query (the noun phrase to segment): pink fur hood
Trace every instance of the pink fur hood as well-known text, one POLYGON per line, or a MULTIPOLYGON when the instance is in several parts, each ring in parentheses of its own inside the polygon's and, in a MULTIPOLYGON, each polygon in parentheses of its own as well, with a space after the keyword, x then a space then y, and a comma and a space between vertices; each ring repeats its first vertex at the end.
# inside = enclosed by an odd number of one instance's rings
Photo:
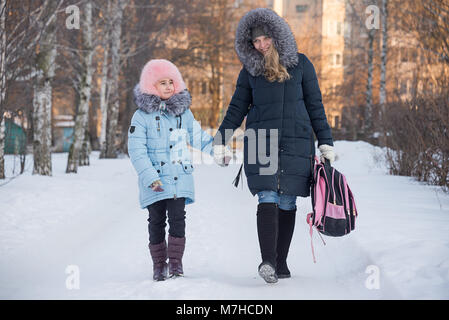
POLYGON ((187 88, 184 82, 181 74, 176 66, 171 62, 167 60, 163 59, 153 59, 146 63, 141 73, 139 84, 139 87, 142 93, 155 95, 159 96, 155 87, 155 83, 159 80, 163 78, 168 78, 173 80, 174 86, 175 94, 179 93, 187 88))

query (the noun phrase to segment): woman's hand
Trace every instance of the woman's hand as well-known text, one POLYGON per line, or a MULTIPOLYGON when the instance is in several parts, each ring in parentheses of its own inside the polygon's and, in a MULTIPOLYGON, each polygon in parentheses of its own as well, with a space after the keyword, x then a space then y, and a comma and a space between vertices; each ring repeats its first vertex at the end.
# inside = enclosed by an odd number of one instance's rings
POLYGON ((232 158, 232 152, 229 148, 228 146, 220 145, 217 145, 213 146, 213 153, 214 161, 219 165, 223 167, 227 166, 232 158))
POLYGON ((323 144, 318 147, 320 151, 321 155, 320 156, 320 160, 323 164, 325 161, 325 159, 328 159, 332 165, 332 161, 333 163, 335 159, 335 155, 333 146, 327 145, 328 144, 323 144))
POLYGON ((162 192, 165 190, 160 186, 162 186, 162 182, 159 180, 157 180, 153 182, 150 186, 151 189, 156 192, 162 192))

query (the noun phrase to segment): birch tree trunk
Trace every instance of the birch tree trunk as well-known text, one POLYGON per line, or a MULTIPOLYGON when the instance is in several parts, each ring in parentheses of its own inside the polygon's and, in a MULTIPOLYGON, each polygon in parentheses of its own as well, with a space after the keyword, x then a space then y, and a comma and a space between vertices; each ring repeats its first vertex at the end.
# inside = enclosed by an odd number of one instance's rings
POLYGON ((55 74, 55 63, 57 51, 55 44, 56 36, 56 32, 55 17, 54 13, 55 7, 49 5, 48 9, 49 15, 53 21, 49 24, 48 28, 43 29, 42 37, 39 42, 39 51, 37 54, 36 73, 34 89, 33 106, 33 157, 34 161, 33 174, 45 175, 52 176, 51 149, 52 140, 51 127, 52 95, 52 80, 55 74))
POLYGON ((372 100, 373 94, 373 73, 374 47, 375 29, 371 29, 368 33, 368 41, 369 45, 368 52, 368 75, 366 93, 366 100, 365 123, 365 132, 372 128, 372 110, 373 98, 372 100))
POLYGON ((6 0, 0 0, 0 65, 0 179, 5 179, 4 160, 4 156, 5 138, 4 131, 5 127, 4 112, 5 108, 4 106, 6 94, 6 28, 6 0))
POLYGON ((89 131, 86 129, 80 155, 80 160, 79 165, 82 166, 88 166, 90 165, 90 161, 89 156, 92 150, 91 146, 90 139, 89 131))
POLYGON ((85 137, 87 131, 90 99, 91 95, 92 78, 94 70, 92 63, 94 51, 92 37, 92 2, 88 1, 85 5, 85 16, 82 23, 83 36, 83 44, 82 67, 79 88, 78 88, 80 96, 75 122, 74 133, 74 138, 69 153, 66 173, 76 173, 79 164, 88 164, 89 162, 88 158, 89 154, 88 150, 82 150, 84 145, 85 137))
MULTIPOLYGON (((108 82, 108 64, 110 45, 110 24, 108 19, 107 21, 104 32, 103 49, 104 47, 103 58, 102 73, 100 95, 101 128, 100 137, 99 143, 101 152, 100 153, 100 158, 105 158, 106 154, 106 131, 107 125, 108 103, 109 97, 107 84, 108 82)), ((111 15, 111 3, 112 2, 108 1, 106 16, 107 20, 111 15)))
MULTIPOLYGON (((387 100, 386 85, 387 60, 388 44, 388 0, 382 0, 382 44, 381 51, 380 90, 379 102, 381 110, 380 111, 380 118, 379 116, 381 126, 383 126, 383 116, 385 113, 385 105, 387 100)), ((386 133, 384 128, 382 131, 381 145, 386 146, 386 133)))
POLYGON ((107 109, 109 97, 107 88, 108 76, 108 65, 109 45, 104 47, 104 53, 102 71, 102 76, 100 94, 100 103, 101 121, 101 125, 100 140, 99 142, 101 151, 100 154, 100 158, 105 158, 106 150, 106 133, 107 121, 108 107, 107 109))
POLYGON ((106 143, 105 150, 105 158, 117 158, 116 149, 116 133, 118 121, 119 109, 119 83, 120 61, 120 52, 122 28, 123 11, 126 4, 126 0, 114 0, 112 3, 112 13, 113 17, 111 35, 111 73, 109 81, 107 85, 109 92, 109 99, 107 121, 106 143))
POLYGON ((5 174, 4 159, 4 155, 5 135, 5 117, 3 116, 0 121, 0 179, 5 179, 5 174))
POLYGON ((388 0, 382 0, 382 36, 381 59, 381 63, 380 86, 380 91, 379 102, 383 109, 386 102, 386 75, 387 53, 388 31, 387 27, 388 13, 387 7, 388 3, 388 0))

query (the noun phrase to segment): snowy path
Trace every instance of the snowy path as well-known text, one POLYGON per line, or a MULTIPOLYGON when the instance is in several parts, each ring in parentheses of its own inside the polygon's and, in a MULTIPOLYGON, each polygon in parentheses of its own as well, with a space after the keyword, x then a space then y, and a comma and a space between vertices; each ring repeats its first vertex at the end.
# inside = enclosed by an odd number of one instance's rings
MULTIPOLYGON (((340 158, 334 165, 346 175, 355 195, 360 213, 356 231, 347 237, 336 239, 325 237, 327 244, 324 248, 316 233, 314 240, 317 264, 312 261, 309 236, 305 216, 310 210, 310 199, 298 198, 296 228, 289 256, 289 264, 293 278, 280 280, 276 285, 267 285, 256 275, 260 257, 257 239, 255 214, 257 199, 251 196, 245 185, 237 189, 230 185, 240 165, 236 164, 223 168, 212 165, 197 165, 194 173, 197 203, 187 206, 187 244, 184 260, 185 277, 156 283, 151 280, 152 271, 147 245, 147 212, 138 208, 136 175, 128 159, 98 160, 95 152, 91 158, 91 167, 82 167, 76 175, 65 175, 66 153, 53 156, 53 178, 32 176, 29 172, 0 187, 0 299, 273 299, 449 299, 449 196, 404 177, 387 176, 372 158, 373 147, 366 143, 337 141, 336 149, 340 158), (80 273, 80 289, 66 289, 66 268, 70 265, 78 266, 80 273), (369 290, 365 283, 370 274, 366 272, 368 265, 379 269, 380 289, 369 290)), ((13 159, 8 156, 7 169, 13 159)))

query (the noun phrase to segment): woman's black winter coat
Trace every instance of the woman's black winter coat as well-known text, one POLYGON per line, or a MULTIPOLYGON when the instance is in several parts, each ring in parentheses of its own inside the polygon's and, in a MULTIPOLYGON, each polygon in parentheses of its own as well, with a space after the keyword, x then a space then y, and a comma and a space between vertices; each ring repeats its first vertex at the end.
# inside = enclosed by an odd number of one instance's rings
MULTIPOLYGON (((271 190, 282 194, 306 197, 310 195, 311 171, 315 149, 313 133, 317 136, 318 146, 324 144, 333 145, 332 135, 326 117, 316 73, 313 65, 306 55, 297 52, 296 43, 286 22, 269 9, 252 10, 250 15, 242 18, 237 29, 236 44, 236 51, 243 65, 237 80, 236 88, 225 116, 218 130, 214 144, 226 144, 230 136, 226 136, 225 129, 238 129, 246 116, 246 126, 244 144, 244 167, 249 189, 254 196, 258 191, 271 190), (262 25, 268 35, 272 37, 274 45, 280 54, 280 60, 291 76, 289 80, 282 82, 269 82, 263 75, 263 68, 259 68, 262 57, 250 43, 250 28, 257 24, 262 25), (271 166, 260 155, 270 157, 270 143, 276 144, 274 131, 269 129, 277 129, 277 161, 275 170, 265 174, 263 170, 271 166), (250 149, 254 146, 256 154, 250 149), (266 139, 260 140, 265 133, 266 139)), ((276 160, 275 154, 272 160, 276 160)))

